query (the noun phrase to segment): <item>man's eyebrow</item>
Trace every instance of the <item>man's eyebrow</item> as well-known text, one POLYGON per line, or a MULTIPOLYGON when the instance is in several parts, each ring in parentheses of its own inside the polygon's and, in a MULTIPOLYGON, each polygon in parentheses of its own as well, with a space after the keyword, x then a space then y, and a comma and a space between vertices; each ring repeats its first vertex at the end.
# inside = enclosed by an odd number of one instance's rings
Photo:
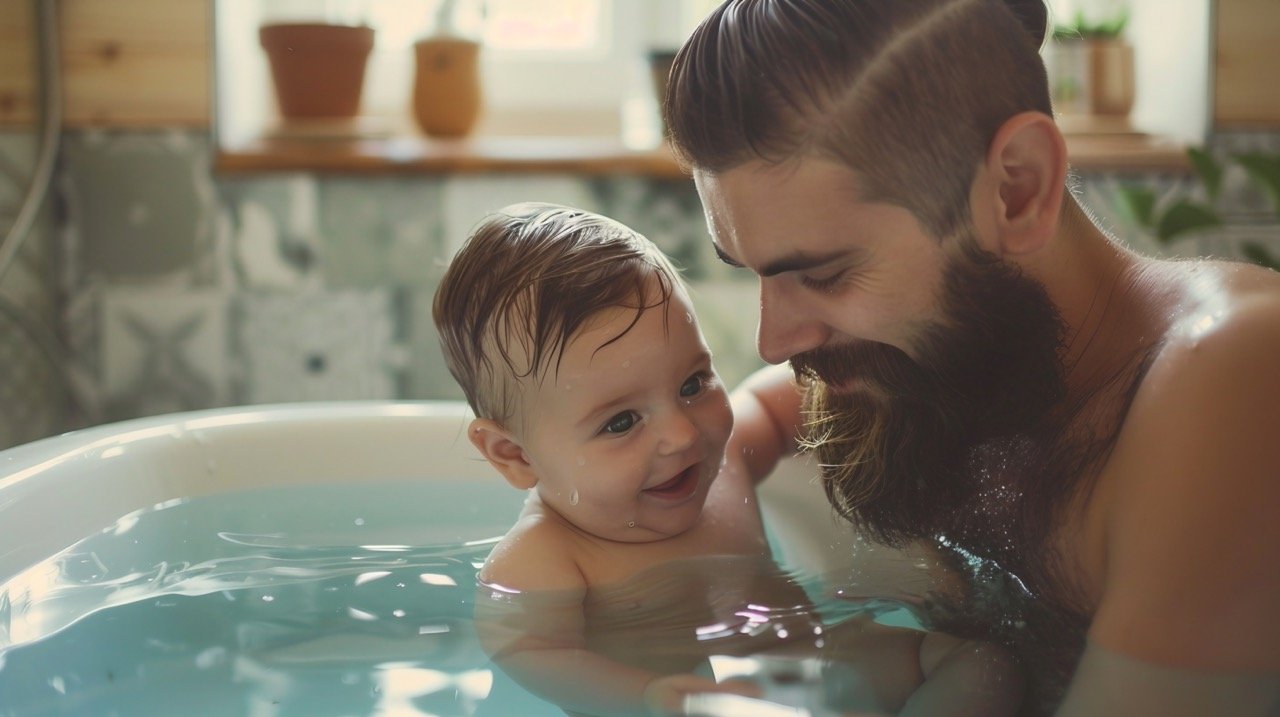
MULTIPOLYGON (((778 274, 795 271, 801 271, 822 266, 851 253, 849 248, 842 249, 822 254, 814 254, 803 252, 797 252, 774 260, 767 264, 758 272, 761 277, 770 277, 778 274)), ((713 242, 713 247, 718 258, 723 262, 735 268, 745 268, 745 266, 725 253, 721 247, 713 242)))

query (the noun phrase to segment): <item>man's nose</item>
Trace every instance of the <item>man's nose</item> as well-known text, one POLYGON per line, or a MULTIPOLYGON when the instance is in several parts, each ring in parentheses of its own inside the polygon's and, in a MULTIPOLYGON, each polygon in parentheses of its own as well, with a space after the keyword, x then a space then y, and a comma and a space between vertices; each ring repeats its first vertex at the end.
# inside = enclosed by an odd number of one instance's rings
POLYGON ((683 410, 676 409, 669 412, 662 420, 659 447, 659 453, 666 455, 677 454, 685 451, 695 444, 700 432, 683 410))
POLYGON ((760 317, 757 333, 757 350, 762 359, 771 364, 781 364, 797 354, 817 348, 826 342, 830 332, 826 325, 814 317, 814 307, 808 307, 770 280, 762 278, 760 296, 760 317))

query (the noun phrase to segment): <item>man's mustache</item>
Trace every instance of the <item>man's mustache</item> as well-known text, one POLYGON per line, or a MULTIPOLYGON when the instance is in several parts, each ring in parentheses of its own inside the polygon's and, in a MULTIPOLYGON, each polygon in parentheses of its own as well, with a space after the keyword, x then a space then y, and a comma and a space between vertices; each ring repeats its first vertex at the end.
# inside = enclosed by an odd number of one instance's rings
POLYGON ((793 356, 790 361, 798 383, 802 385, 818 381, 835 388, 848 384, 856 379, 877 387, 893 395, 917 391, 928 383, 929 373, 901 349, 887 344, 862 340, 843 344, 822 347, 793 356))

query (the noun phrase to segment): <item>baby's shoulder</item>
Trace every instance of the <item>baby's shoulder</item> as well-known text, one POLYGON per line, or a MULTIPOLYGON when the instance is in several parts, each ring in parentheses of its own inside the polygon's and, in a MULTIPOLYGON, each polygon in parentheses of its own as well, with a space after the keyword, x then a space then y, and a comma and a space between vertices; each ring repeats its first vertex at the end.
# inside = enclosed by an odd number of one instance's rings
POLYGON ((497 543, 487 558, 479 574, 480 581, 486 584, 516 591, 536 591, 583 589, 586 581, 578 564, 575 536, 560 522, 541 514, 528 514, 522 516, 497 543))

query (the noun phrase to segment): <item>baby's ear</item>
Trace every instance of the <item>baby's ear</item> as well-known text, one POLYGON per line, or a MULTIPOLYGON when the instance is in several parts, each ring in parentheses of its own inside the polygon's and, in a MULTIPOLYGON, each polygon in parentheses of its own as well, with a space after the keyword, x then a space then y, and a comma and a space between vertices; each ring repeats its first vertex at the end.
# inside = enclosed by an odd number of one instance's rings
POLYGON ((492 419, 474 419, 468 429, 468 438, 479 451, 504 477, 514 487, 521 490, 531 490, 537 483, 537 478, 522 447, 513 435, 492 419))

